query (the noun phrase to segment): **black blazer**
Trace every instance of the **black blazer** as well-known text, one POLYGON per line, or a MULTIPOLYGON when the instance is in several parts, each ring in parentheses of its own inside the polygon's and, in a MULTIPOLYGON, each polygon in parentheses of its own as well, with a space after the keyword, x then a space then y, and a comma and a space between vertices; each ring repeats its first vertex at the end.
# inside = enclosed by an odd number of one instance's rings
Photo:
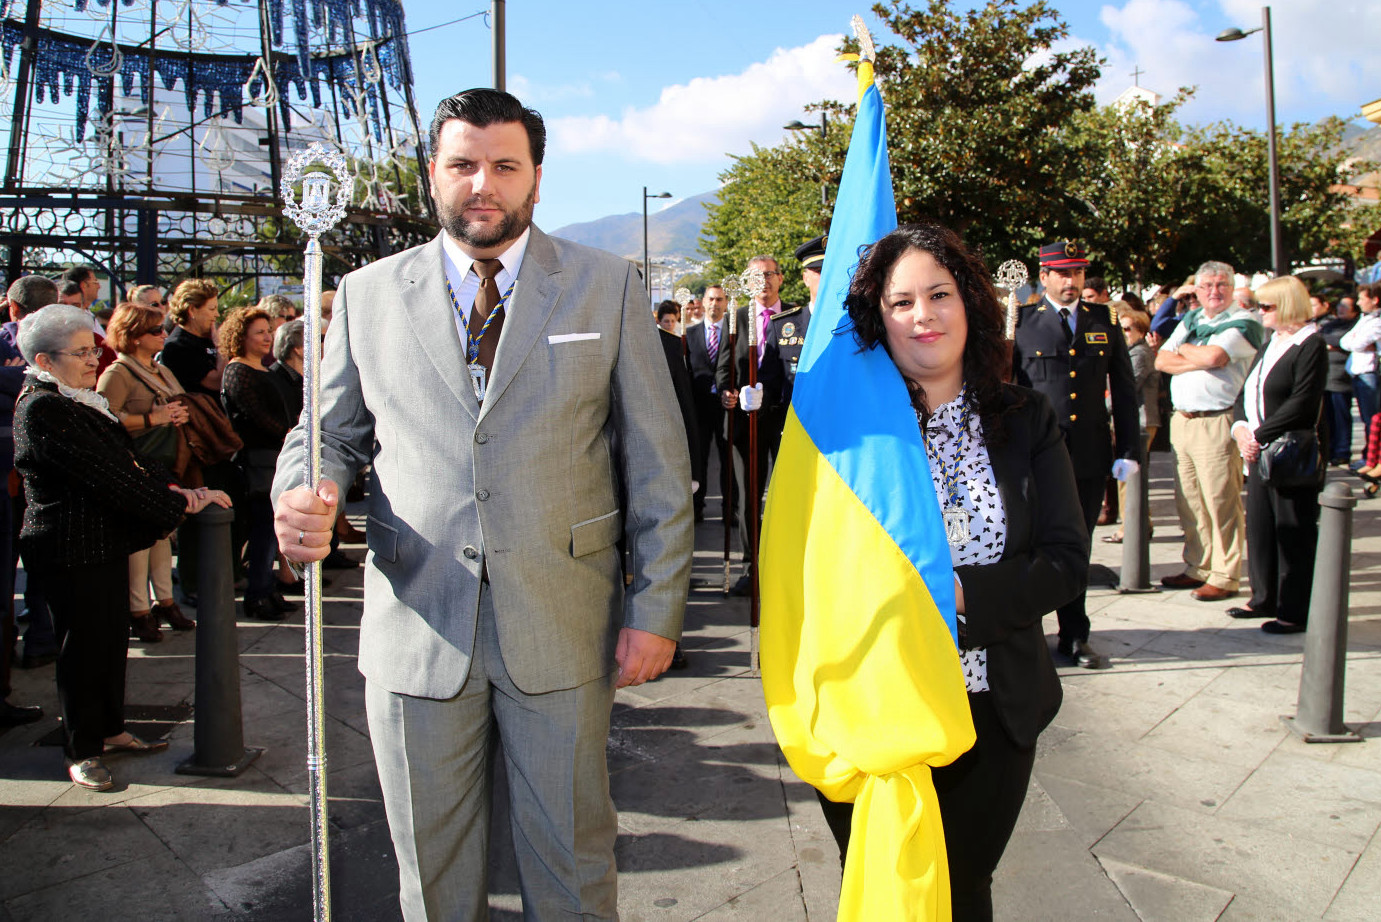
MULTIPOLYGON (((692 380, 693 391, 698 401, 704 395, 709 395, 715 383, 716 365, 709 358, 706 337, 706 325, 708 319, 704 323, 694 324, 687 329, 685 335, 688 365, 692 380)), ((719 353, 727 349, 727 323, 722 318, 719 324, 719 353)))
MULTIPOLYGON (((750 322, 749 308, 745 306, 737 309, 735 342, 732 354, 721 341, 716 372, 716 383, 720 391, 740 388, 748 384, 750 350, 748 343, 748 330, 750 322), (731 372, 734 376, 731 384, 731 372)), ((780 363, 768 363, 764 361, 758 368, 758 383, 763 384, 763 409, 770 414, 777 409, 781 401, 783 380, 780 363)))
POLYGON ((700 467, 699 434, 691 391, 691 380, 686 361, 681 338, 660 328, 658 329, 673 387, 682 418, 692 470, 692 479, 700 483, 705 483, 705 471, 700 467))
POLYGON ((1078 478, 1106 477, 1113 461, 1113 449, 1109 437, 1109 417, 1104 391, 1111 393, 1113 425, 1117 457, 1134 460, 1140 457, 1139 415, 1134 376, 1124 336, 1108 305, 1078 302, 1073 340, 1067 342, 1063 319, 1047 300, 1020 308, 1013 359, 1016 383, 1039 391, 1050 401, 1070 452, 1078 478))
POLYGON ((121 424, 59 393, 53 384, 37 382, 27 385, 18 402, 14 421, 15 465, 23 479, 27 503, 19 544, 27 565, 87 567, 121 560, 171 532, 182 521, 187 499, 169 489, 173 477, 153 463, 136 460, 132 440, 121 424))
POLYGON ((1001 442, 987 446, 1007 521, 1004 551, 997 563, 956 567, 965 597, 967 645, 987 648, 989 684, 994 705, 1008 736, 1020 747, 1030 747, 1057 712, 1062 701, 1061 684, 1050 655, 1042 623, 1043 616, 1076 597, 1087 585, 1088 539, 1069 455, 1049 402, 1036 391, 1005 384, 1001 442))
MULTIPOLYGON (((1301 343, 1289 347, 1277 361, 1262 383, 1263 410, 1261 423, 1252 435, 1263 447, 1290 430, 1316 429, 1320 418, 1324 390, 1328 373, 1327 342, 1316 332, 1301 343)), ((1247 383, 1239 394, 1234 407, 1234 422, 1246 420, 1247 383)), ((1270 340, 1260 349, 1252 365, 1252 371, 1262 361, 1270 340)))

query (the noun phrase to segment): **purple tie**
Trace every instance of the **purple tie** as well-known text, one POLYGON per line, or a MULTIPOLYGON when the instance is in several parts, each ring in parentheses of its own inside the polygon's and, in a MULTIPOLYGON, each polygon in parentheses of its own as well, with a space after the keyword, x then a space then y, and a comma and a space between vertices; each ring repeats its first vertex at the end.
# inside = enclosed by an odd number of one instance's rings
POLYGON ((718 331, 717 324, 712 323, 707 326, 707 350, 710 361, 713 362, 716 360, 718 347, 718 331))

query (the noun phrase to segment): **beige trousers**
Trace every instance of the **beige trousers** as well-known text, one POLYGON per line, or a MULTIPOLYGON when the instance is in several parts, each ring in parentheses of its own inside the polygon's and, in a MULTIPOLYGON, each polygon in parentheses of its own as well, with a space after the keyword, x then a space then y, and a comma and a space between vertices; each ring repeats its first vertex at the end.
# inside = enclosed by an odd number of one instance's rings
POLYGON ((148 549, 131 553, 128 561, 129 583, 129 606, 131 612, 148 612, 151 608, 149 586, 152 581, 154 600, 171 601, 173 597, 171 571, 172 563, 171 538, 163 538, 148 549))
POLYGON ((1243 478, 1241 457, 1230 433, 1232 418, 1230 413, 1190 419, 1176 411, 1171 420, 1170 439, 1176 462, 1176 498, 1179 517, 1184 534, 1183 558, 1187 566, 1185 573, 1218 588, 1233 591, 1238 590, 1245 537, 1245 518, 1241 494, 1243 478))

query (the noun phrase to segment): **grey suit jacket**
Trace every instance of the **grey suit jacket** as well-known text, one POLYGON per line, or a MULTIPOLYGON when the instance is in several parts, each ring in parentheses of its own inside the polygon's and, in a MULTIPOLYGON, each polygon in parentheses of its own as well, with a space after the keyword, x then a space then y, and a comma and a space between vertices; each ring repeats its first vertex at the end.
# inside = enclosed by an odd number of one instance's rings
MULTIPOLYGON (((681 423, 655 324, 633 266, 613 255, 548 236, 533 227, 498 345, 489 390, 482 409, 474 396, 444 279, 440 238, 346 275, 339 288, 321 366, 322 476, 345 486, 366 462, 373 465, 359 667, 367 678, 396 693, 444 700, 459 692, 469 670, 482 572, 487 568, 505 665, 514 682, 528 694, 573 687, 612 672, 617 630, 628 626, 675 639, 680 635, 693 547, 689 465, 681 423), (631 585, 626 593, 616 541, 626 535, 631 585)), ((273 496, 303 483, 304 431, 301 425, 290 433, 280 456, 273 496)))

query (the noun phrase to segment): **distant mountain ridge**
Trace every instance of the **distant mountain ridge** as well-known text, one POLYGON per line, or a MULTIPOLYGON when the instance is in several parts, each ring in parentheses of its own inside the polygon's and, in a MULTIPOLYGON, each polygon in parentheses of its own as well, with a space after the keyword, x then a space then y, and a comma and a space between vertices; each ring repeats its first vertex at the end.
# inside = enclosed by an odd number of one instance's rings
MULTIPOLYGON (((704 261, 707 257, 700 249, 700 231, 707 215, 703 205, 718 202, 717 192, 707 192, 685 199, 666 209, 648 215, 649 248, 655 260, 678 256, 692 261, 704 261)), ((641 259, 643 248, 642 212, 608 216, 591 221, 567 225, 552 231, 554 235, 611 252, 624 257, 641 259)))

